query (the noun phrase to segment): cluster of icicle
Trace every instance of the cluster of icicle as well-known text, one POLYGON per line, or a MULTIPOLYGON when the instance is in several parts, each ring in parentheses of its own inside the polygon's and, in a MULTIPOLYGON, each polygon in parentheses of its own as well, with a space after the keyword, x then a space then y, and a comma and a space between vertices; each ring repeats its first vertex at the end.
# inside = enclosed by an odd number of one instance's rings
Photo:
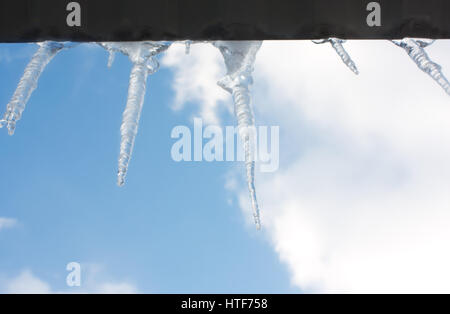
MULTIPOLYGON (((224 59, 227 71, 226 76, 217 83, 232 95, 234 103, 234 108, 238 126, 238 132, 244 147, 246 176, 254 218, 257 229, 261 226, 259 210, 255 187, 255 164, 250 136, 250 129, 254 127, 255 121, 251 103, 251 97, 250 88, 253 82, 252 75, 256 55, 262 43, 261 41, 216 41, 211 43, 219 49, 224 59)), ((148 75, 156 72, 160 66, 156 57, 170 47, 171 42, 148 42, 107 42, 98 44, 109 52, 108 67, 112 65, 115 53, 121 53, 129 57, 132 67, 129 82, 128 95, 120 131, 121 135, 117 180, 119 187, 124 184, 138 129, 140 117, 144 100, 148 75)), ((27 103, 36 86, 40 76, 47 65, 60 50, 75 46, 77 44, 46 41, 38 44, 38 49, 25 69, 24 73, 7 107, 6 112, 0 122, 0 128, 6 126, 10 135, 14 134, 17 122, 21 117, 27 103)), ((450 95, 450 84, 443 74, 439 65, 431 61, 424 48, 432 44, 433 40, 406 38, 402 40, 392 40, 394 44, 404 49, 420 69, 426 73, 435 81, 450 95)), ((318 44, 329 43, 347 67, 356 74, 360 74, 355 63, 342 45, 346 42, 337 38, 330 38, 325 40, 313 41, 318 44)), ((192 41, 185 41, 186 53, 189 52, 192 41)))

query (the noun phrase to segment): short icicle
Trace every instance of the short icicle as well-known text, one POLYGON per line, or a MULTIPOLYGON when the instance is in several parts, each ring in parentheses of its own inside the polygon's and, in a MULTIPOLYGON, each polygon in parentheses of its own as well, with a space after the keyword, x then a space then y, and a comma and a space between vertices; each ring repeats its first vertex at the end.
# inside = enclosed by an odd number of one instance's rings
POLYGON ((444 89, 445 92, 450 95, 450 84, 448 80, 442 72, 441 66, 430 59, 424 48, 432 44, 435 40, 425 39, 418 39, 406 38, 402 40, 393 40, 392 42, 396 45, 404 49, 410 57, 419 68, 420 69, 427 74, 444 89))
POLYGON ((357 75, 359 74, 359 72, 354 61, 353 61, 348 53, 343 46, 343 44, 346 41, 338 38, 327 38, 329 39, 319 40, 314 40, 313 42, 317 44, 330 43, 333 48, 337 53, 343 62, 351 71, 357 75))

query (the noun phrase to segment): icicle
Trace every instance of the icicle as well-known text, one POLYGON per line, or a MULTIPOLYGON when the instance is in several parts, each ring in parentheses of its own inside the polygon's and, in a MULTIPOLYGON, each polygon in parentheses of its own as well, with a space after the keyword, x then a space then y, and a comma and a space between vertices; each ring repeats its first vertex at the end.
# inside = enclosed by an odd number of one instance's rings
POLYGON ((52 42, 43 42, 38 44, 39 48, 33 56, 31 60, 26 67, 17 87, 10 101, 7 106, 6 112, 2 120, 0 120, 0 128, 6 125, 7 126, 9 135, 13 135, 15 130, 16 124, 20 119, 28 101, 32 93, 36 88, 40 76, 47 65, 60 50, 66 46, 62 43, 52 42))
POLYGON ((345 40, 340 39, 336 38, 328 38, 330 39, 318 40, 320 41, 313 40, 314 43, 319 44, 329 42, 334 49, 347 67, 357 75, 359 74, 359 72, 354 62, 343 46, 343 43, 345 43, 345 40))
POLYGON ((185 43, 185 54, 188 55, 190 54, 190 50, 192 42, 193 41, 187 40, 183 43, 185 43))
POLYGON ((146 65, 142 63, 134 63, 130 76, 127 104, 123 115, 123 119, 120 131, 121 131, 121 137, 120 152, 118 164, 118 185, 121 186, 124 184, 127 171, 134 145, 136 134, 137 134, 139 121, 144 99, 146 87, 146 83, 148 72, 146 65))
POLYGON ((106 42, 102 43, 97 43, 105 49, 108 53, 107 67, 110 68, 111 68, 115 60, 115 54, 117 50, 117 43, 111 42, 106 42))
POLYGON ((251 143, 250 129, 254 127, 254 117, 251 105, 250 85, 253 83, 252 75, 255 58, 262 42, 258 41, 218 41, 213 43, 222 53, 227 69, 227 75, 217 83, 227 91, 232 94, 235 106, 235 114, 238 121, 238 131, 244 147, 246 174, 247 181, 252 207, 255 224, 258 230, 261 226, 259 208, 256 196, 254 172, 255 170, 255 164, 251 143))
POLYGON ((109 50, 108 60, 107 64, 108 68, 111 68, 114 62, 115 58, 115 52, 111 50, 110 52, 109 50))
POLYGON ((450 83, 444 75, 441 70, 441 66, 433 62, 425 51, 424 48, 432 44, 435 40, 419 39, 406 38, 402 40, 393 40, 392 42, 396 45, 402 48, 407 52, 410 57, 422 71, 426 73, 443 88, 446 93, 450 95, 450 83))
POLYGON ((118 51, 128 56, 133 64, 130 76, 127 103, 123 114, 123 118, 121 128, 121 138, 120 151, 118 163, 118 179, 117 184, 120 186, 124 185, 127 172, 134 146, 139 124, 140 117, 144 101, 146 87, 147 75, 155 72, 159 66, 158 62, 154 56, 166 50, 171 45, 163 42, 143 42, 139 43, 135 42, 130 43, 101 43, 100 45, 110 52, 118 51))

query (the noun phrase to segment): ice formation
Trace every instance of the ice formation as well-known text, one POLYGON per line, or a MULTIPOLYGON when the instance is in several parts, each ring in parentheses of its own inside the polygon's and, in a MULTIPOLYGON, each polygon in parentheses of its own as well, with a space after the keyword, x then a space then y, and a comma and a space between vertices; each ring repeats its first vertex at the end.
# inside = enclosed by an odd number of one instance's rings
POLYGON ((53 58, 56 54, 64 48, 72 47, 75 44, 46 41, 46 42, 37 43, 39 47, 26 67, 23 75, 19 82, 17 87, 10 101, 7 105, 7 108, 3 118, 0 122, 0 128, 6 125, 9 134, 13 135, 15 130, 17 121, 19 121, 22 115, 28 101, 31 95, 37 86, 39 78, 47 65, 53 58))
POLYGON ((185 42, 185 53, 186 55, 190 54, 190 50, 192 42, 193 41, 188 40, 186 41, 185 42))
MULTIPOLYGON (((255 123, 251 102, 250 87, 253 81, 252 74, 256 55, 262 43, 261 41, 216 41, 211 43, 219 49, 224 59, 227 71, 226 76, 217 83, 232 95, 234 103, 237 120, 239 136, 243 145, 245 160, 246 176, 255 224, 259 230, 261 224, 255 186, 255 173, 254 148, 252 134, 255 123)), ((128 56, 132 64, 132 68, 129 81, 128 96, 121 127, 121 140, 118 167, 118 186, 124 184, 134 145, 145 95, 147 77, 158 69, 159 65, 156 56, 169 48, 170 42, 107 42, 98 44, 109 52, 108 67, 113 65, 115 53, 121 53, 128 56)), ((38 80, 46 66, 59 51, 77 45, 72 43, 48 42, 38 43, 39 48, 27 66, 0 122, 0 127, 7 126, 10 136, 14 133, 16 123, 21 117, 27 102, 37 85, 38 80)), ((443 74, 439 65, 431 61, 424 48, 433 43, 433 40, 404 38, 406 39, 391 41, 396 45, 403 48, 420 69, 429 75, 450 95, 450 84, 443 74)), ((344 40, 335 38, 330 38, 313 42, 318 43, 330 43, 341 59, 357 75, 359 70, 343 46, 344 40)), ((189 54, 191 44, 198 43, 206 43, 203 41, 193 42, 184 40, 186 54, 189 54)))
POLYGON ((119 43, 100 43, 109 53, 108 66, 112 65, 114 53, 120 52, 128 56, 133 65, 132 68, 129 81, 128 96, 126 106, 123 115, 122 125, 120 130, 121 136, 120 150, 118 164, 117 184, 120 186, 124 185, 127 172, 134 146, 145 96, 147 76, 157 71, 159 64, 155 56, 164 51, 170 46, 170 43, 162 42, 141 42, 119 43))
POLYGON ((446 93, 450 95, 450 84, 449 82, 442 72, 441 66, 430 59, 424 48, 432 44, 435 40, 423 39, 418 39, 406 38, 402 40, 393 40, 392 42, 398 46, 404 49, 410 57, 422 71, 426 73, 443 88, 446 93))
POLYGON ((261 224, 258 204, 256 196, 254 172, 255 172, 255 163, 253 153, 253 146, 251 142, 251 129, 255 124, 253 112, 251 105, 250 87, 253 82, 252 75, 255 58, 258 51, 262 43, 261 41, 218 41, 213 44, 219 49, 223 56, 227 71, 226 76, 217 83, 232 95, 234 102, 234 108, 237 119, 239 136, 240 136, 244 147, 246 173, 246 177, 250 196, 254 219, 257 229, 260 229, 261 224))
POLYGON ((327 38, 329 39, 319 40, 313 40, 313 42, 317 44, 330 43, 333 48, 337 53, 346 66, 353 72, 358 76, 359 72, 354 62, 343 46, 343 43, 345 43, 345 40, 340 39, 336 38, 327 38))

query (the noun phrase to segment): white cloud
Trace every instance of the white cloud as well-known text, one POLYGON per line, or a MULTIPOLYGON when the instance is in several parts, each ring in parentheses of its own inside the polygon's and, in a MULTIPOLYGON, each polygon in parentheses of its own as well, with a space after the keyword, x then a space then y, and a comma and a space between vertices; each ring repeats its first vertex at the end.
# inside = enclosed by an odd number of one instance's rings
POLYGON ((108 294, 133 294, 137 293, 137 291, 136 287, 129 283, 103 283, 96 288, 95 293, 108 294))
POLYGON ((12 218, 10 218, 0 217, 0 230, 4 229, 11 228, 17 225, 17 220, 12 218))
POLYGON ((223 110, 222 105, 226 110, 230 110, 230 105, 229 94, 217 85, 217 81, 225 74, 225 67, 220 63, 221 59, 219 51, 210 45, 202 44, 193 44, 190 50, 190 54, 186 55, 184 45, 178 44, 174 44, 163 57, 161 61, 162 65, 171 67, 174 72, 173 88, 175 92, 175 96, 173 109, 178 110, 182 109, 186 103, 193 103, 196 107, 200 107, 199 115, 203 118, 205 123, 216 124, 220 121, 218 114, 223 110))
POLYGON ((112 294, 131 294, 138 293, 136 286, 129 282, 123 281, 113 281, 106 279, 101 275, 102 269, 99 265, 93 264, 84 264, 82 268, 81 287, 69 287, 60 290, 52 288, 50 284, 34 275, 30 270, 24 270, 16 277, 7 280, 3 280, 0 286, 0 293, 17 294, 48 294, 75 293, 112 294))
POLYGON ((133 283, 126 281, 122 281, 112 280, 107 276, 105 276, 106 270, 104 266, 100 264, 90 263, 84 263, 81 265, 82 273, 82 278, 81 291, 77 291, 83 293, 108 294, 131 294, 138 293, 138 289, 133 283))
POLYGON ((30 270, 25 270, 16 277, 12 279, 7 283, 5 288, 5 292, 11 294, 46 294, 51 293, 50 286, 45 282, 34 276, 30 270))
MULTIPOLYGON (((330 292, 450 292, 450 251, 447 247, 450 240, 450 103, 448 95, 434 82, 417 68, 403 50, 386 41, 351 41, 345 45, 362 73, 357 77, 343 65, 331 47, 304 42, 265 42, 258 55, 255 70, 254 100, 257 119, 261 122, 280 125, 281 142, 280 153, 280 172, 257 175, 257 186, 261 207, 264 232, 283 262, 290 268, 293 284, 304 290, 330 292)), ((443 70, 450 78, 450 41, 438 41, 427 50, 432 58, 443 66, 443 70)), ((250 221, 247 191, 243 185, 238 193, 241 206, 250 221)), ((212 60, 200 60, 197 68, 208 67, 212 60)), ((177 72, 184 65, 178 63, 177 72)))

